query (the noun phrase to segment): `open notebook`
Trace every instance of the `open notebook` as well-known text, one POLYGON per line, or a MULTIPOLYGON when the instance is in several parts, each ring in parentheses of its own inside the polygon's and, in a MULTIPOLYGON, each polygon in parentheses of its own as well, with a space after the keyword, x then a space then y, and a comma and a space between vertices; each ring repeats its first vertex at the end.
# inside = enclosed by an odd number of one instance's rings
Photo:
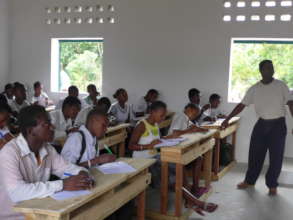
POLYGON ((182 137, 178 137, 180 138, 168 139, 160 139, 161 143, 156 145, 155 144, 155 148, 170 147, 175 146, 186 140, 186 138, 182 137))

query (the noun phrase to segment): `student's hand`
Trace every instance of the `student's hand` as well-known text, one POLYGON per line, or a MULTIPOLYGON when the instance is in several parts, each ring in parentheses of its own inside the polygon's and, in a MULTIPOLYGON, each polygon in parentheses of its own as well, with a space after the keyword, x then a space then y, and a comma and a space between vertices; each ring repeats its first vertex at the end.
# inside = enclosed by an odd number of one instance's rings
POLYGON ((85 172, 80 172, 78 175, 74 176, 72 176, 63 180, 63 190, 68 191, 86 190, 91 188, 93 185, 93 179, 85 172))
POLYGON ((156 145, 161 143, 162 142, 158 139, 154 140, 153 140, 150 145, 151 147, 152 150, 155 146, 156 145))
POLYGON ((221 127, 221 129, 226 129, 228 127, 229 123, 229 120, 231 120, 227 118, 222 122, 221 127))
POLYGON ((103 154, 95 158, 95 164, 101 164, 113 162, 116 160, 116 156, 112 154, 103 154))
POLYGON ((174 132, 174 133, 163 138, 166 139, 170 139, 179 138, 180 137, 179 133, 174 132))
POLYGON ((208 129, 197 127, 195 126, 191 128, 191 131, 194 132, 201 132, 205 133, 208 132, 208 129))

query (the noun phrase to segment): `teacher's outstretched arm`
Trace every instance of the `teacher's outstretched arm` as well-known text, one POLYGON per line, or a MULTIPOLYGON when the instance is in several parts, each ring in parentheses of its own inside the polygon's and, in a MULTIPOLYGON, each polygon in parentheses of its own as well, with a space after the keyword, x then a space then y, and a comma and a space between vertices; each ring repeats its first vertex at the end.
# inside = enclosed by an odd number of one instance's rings
MULTIPOLYGON (((228 116, 223 122, 221 126, 222 129, 225 129, 228 125, 230 119, 235 116, 242 112, 243 110, 246 106, 244 104, 240 103, 232 110, 232 111, 228 116)), ((291 112, 292 114, 292 111, 291 112)))

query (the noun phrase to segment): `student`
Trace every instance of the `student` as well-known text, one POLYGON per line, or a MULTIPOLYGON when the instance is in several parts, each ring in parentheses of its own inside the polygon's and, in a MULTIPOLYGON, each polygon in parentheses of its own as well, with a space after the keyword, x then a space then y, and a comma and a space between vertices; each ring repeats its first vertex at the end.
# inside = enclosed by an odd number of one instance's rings
POLYGON ((84 99, 85 103, 90 106, 91 106, 95 105, 98 100, 98 96, 101 94, 98 92, 97 93, 97 89, 95 85, 93 84, 89 84, 87 87, 87 91, 89 95, 85 98, 84 99))
POLYGON ((81 126, 78 131, 70 134, 63 147, 61 154, 65 159, 75 164, 88 168, 101 164, 115 161, 115 156, 111 154, 105 154, 99 155, 99 150, 97 146, 97 140, 103 137, 107 129, 109 121, 105 112, 98 110, 94 109, 89 112, 87 116, 86 124, 81 126))
POLYGON ((97 105, 87 107, 80 111, 76 118, 75 125, 76 127, 80 127, 80 126, 85 124, 86 122, 87 116, 92 109, 100 110, 106 114, 108 114, 109 124, 112 125, 116 124, 116 119, 113 115, 109 114, 109 110, 111 106, 111 102, 108 97, 104 97, 100 98, 96 104, 97 105))
POLYGON ((148 113, 150 105, 158 99, 159 93, 158 91, 154 89, 150 89, 145 96, 140 98, 138 102, 138 103, 133 106, 133 111, 135 115, 135 117, 141 117, 148 113))
POLYGON ((54 149, 48 142, 52 141, 53 137, 53 128, 50 122, 48 114, 42 106, 29 106, 24 108, 20 111, 18 120, 21 132, 19 136, 15 138, 5 145, 0 152, 0 160, 6 163, 0 163, 0 178, 1 184, 0 197, 1 201, 0 212, 0 219, 10 220, 23 219, 22 215, 12 211, 12 207, 15 203, 36 198, 43 198, 63 190, 69 191, 89 189, 93 183, 92 179, 88 175, 85 169, 72 164, 64 160, 54 149), (48 181, 51 174, 56 175, 61 178, 65 178, 64 172, 74 175, 63 180, 52 181, 48 181))
POLYGON ((129 106, 127 102, 128 100, 128 95, 126 90, 122 88, 121 88, 117 90, 113 96, 117 101, 116 103, 112 104, 110 111, 111 114, 116 117, 117 123, 127 123, 131 121, 133 117, 132 118, 132 113, 130 105, 129 106))
POLYGON ((188 93, 189 102, 197 106, 198 106, 201 111, 199 115, 193 122, 196 123, 198 122, 199 123, 203 121, 202 115, 204 111, 205 111, 207 107, 203 108, 202 107, 200 104, 201 96, 200 91, 198 89, 194 88, 193 88, 189 90, 188 93))
POLYGON ((221 103, 221 99, 220 95, 216 94, 212 94, 209 98, 209 104, 207 104, 202 108, 205 109, 206 109, 203 113, 204 118, 202 119, 205 121, 216 121, 218 117, 219 118, 225 118, 225 115, 222 114, 220 109, 219 108, 219 107, 221 103))
MULTIPOLYGON (((75 86, 73 85, 69 87, 68 90, 68 96, 66 97, 70 97, 69 96, 78 98, 79 94, 79 89, 75 86)), ((58 105, 57 103, 56 109, 62 109, 63 104, 64 100, 65 99, 61 99, 60 101, 59 99, 58 105)), ((79 99, 81 103, 81 109, 85 108, 86 106, 87 108, 87 104, 84 101, 83 99, 79 99)))
POLYGON ((75 119, 81 108, 81 104, 79 99, 75 97, 69 96, 63 102, 62 110, 57 110, 50 112, 51 122, 54 125, 55 129, 54 139, 57 139, 62 137, 66 137, 69 133, 77 131, 79 129, 76 127, 74 127, 74 123, 75 119))
POLYGON ((10 132, 8 126, 9 121, 10 117, 11 110, 8 104, 2 103, 0 105, 0 149, 1 151, 2 147, 14 137, 10 132))
MULTIPOLYGON (((155 101, 150 107, 150 114, 147 119, 143 119, 142 121, 138 123, 134 130, 129 144, 129 148, 133 150, 133 157, 138 158, 158 158, 158 151, 153 147, 160 143, 160 136, 158 124, 163 121, 166 115, 167 109, 166 104, 160 101, 155 101)), ((194 197, 190 191, 188 184, 184 180, 184 186, 183 195, 187 202, 186 201, 187 206, 194 209, 199 214, 203 215, 202 211, 213 212, 217 207, 217 205, 210 203, 205 203, 198 200, 194 197)), ((158 166, 159 160, 154 166, 150 168, 155 187, 160 181, 160 171, 158 166)), ((165 137, 170 138, 171 136, 165 137)))
POLYGON ((26 91, 24 85, 19 83, 15 83, 14 89, 15 97, 15 98, 12 102, 10 106, 15 116, 16 115, 17 115, 21 109, 30 105, 28 101, 26 101, 26 91))
POLYGON ((14 99, 14 90, 13 85, 9 83, 10 84, 6 84, 5 87, 5 92, 4 90, 3 94, 5 97, 7 101, 8 105, 12 105, 11 104, 14 99))
POLYGON ((33 95, 31 103, 35 105, 39 105, 45 107, 47 107, 50 103, 48 95, 43 91, 43 85, 38 81, 36 82, 35 82, 33 86, 34 88, 34 95, 33 95))

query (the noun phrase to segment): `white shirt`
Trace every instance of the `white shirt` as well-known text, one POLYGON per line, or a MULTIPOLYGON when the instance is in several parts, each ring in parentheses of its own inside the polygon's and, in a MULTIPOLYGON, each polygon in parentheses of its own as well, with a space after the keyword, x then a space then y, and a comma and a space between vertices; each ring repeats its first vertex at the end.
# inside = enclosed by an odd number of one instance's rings
POLYGON ((57 139, 62 137, 66 137, 67 135, 66 131, 71 128, 73 127, 73 122, 70 118, 66 120, 62 111, 63 110, 54 110, 56 111, 52 111, 48 114, 50 114, 51 122, 55 127, 54 134, 54 138, 57 139))
MULTIPOLYGON (((88 96, 84 98, 83 101, 89 106, 93 106, 94 104, 91 98, 89 97, 91 96, 88 96)), ((97 95, 96 100, 97 102, 99 99, 97 95)))
POLYGON ((42 92, 38 97, 34 96, 33 95, 31 103, 33 104, 37 102, 37 104, 42 106, 45 107, 48 105, 48 95, 44 92, 42 92))
MULTIPOLYGON (((82 147, 82 137, 80 133, 79 132, 75 132, 70 134, 65 143, 62 149, 61 155, 67 160, 75 164, 77 161, 79 159, 82 147)), ((81 126, 79 130, 83 132, 85 136, 86 148, 81 158, 80 163, 85 162, 94 158, 99 155, 99 150, 96 149, 97 143, 96 138, 92 136, 88 129, 83 125, 84 126, 81 126)))
MULTIPOLYGON (((56 107, 56 109, 62 109, 63 103, 65 99, 60 99, 57 104, 56 107)), ((79 99, 79 100, 81 103, 81 109, 88 107, 88 106, 83 99, 79 99)))
POLYGON ((116 118, 116 122, 120 123, 124 123, 127 122, 128 118, 130 121, 133 117, 132 111, 131 110, 131 106, 126 103, 124 108, 121 107, 117 101, 116 103, 112 104, 111 108, 110 109, 110 113, 116 118))
POLYGON ((74 126, 78 127, 85 124, 86 122, 87 116, 90 111, 94 108, 94 106, 90 106, 88 107, 87 107, 81 110, 78 114, 75 121, 74 126))
POLYGON ((220 109, 218 108, 210 108, 212 107, 209 108, 205 111, 203 113, 203 118, 207 117, 216 118, 220 115, 222 114, 220 109))
MULTIPOLYGON (((40 149, 39 153, 41 160, 41 164, 38 165, 36 157, 34 153, 30 149, 25 138, 20 134, 19 136, 13 139, 4 146, 0 152, 0 160, 6 163, 0 163, 0 175, 1 183, 0 187, 6 190, 0 190, 0 198, 8 198, 12 199, 3 205, 1 202, 0 209, 0 219, 9 219, 7 218, 16 214, 11 210, 10 212, 4 207, 8 204, 12 205, 13 203, 36 198, 43 198, 51 195, 63 189, 63 180, 52 181, 48 181, 51 174, 53 174, 61 178, 66 178, 62 175, 66 172, 76 175, 81 171, 86 169, 72 164, 64 160, 55 150, 50 144, 46 144, 40 149), (6 216, 3 218, 2 214, 6 216)), ((12 216, 10 219, 15 219, 12 216)))
POLYGON ((31 104, 27 101, 25 99, 21 105, 20 105, 15 101, 17 100, 13 100, 10 106, 13 112, 15 112, 19 113, 21 109, 30 105, 31 104))
POLYGON ((188 128, 192 125, 194 124, 188 117, 185 113, 181 112, 183 113, 176 113, 173 119, 168 132, 169 135, 173 134, 174 130, 178 130, 180 131, 184 130, 188 128))
POLYGON ((147 113, 148 104, 145 99, 145 97, 141 97, 135 105, 133 105, 133 109, 134 113, 142 112, 147 113))
POLYGON ((9 99, 6 93, 4 93, 4 95, 7 101, 8 105, 11 105, 12 101, 13 103, 14 97, 13 95, 13 98, 10 99, 10 97, 9 99))
POLYGON ((274 79, 271 83, 267 84, 263 84, 261 81, 252 86, 247 92, 241 103, 247 106, 254 103, 256 113, 260 118, 267 119, 274 119, 286 116, 286 110, 285 106, 290 98, 290 91, 286 84, 280 80, 274 79))

